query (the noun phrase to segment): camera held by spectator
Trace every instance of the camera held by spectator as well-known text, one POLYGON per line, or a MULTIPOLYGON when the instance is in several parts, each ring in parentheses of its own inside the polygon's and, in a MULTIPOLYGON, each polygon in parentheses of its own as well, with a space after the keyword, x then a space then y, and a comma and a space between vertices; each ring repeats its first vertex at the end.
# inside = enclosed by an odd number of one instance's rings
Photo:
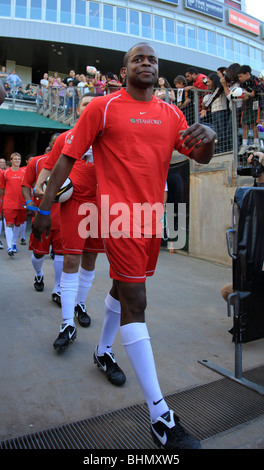
POLYGON ((241 166, 238 167, 237 170, 238 175, 243 176, 251 176, 255 178, 259 178, 261 175, 263 171, 263 166, 258 155, 257 154, 262 152, 257 152, 253 153, 253 148, 252 150, 250 146, 249 149, 245 151, 245 157, 246 155, 248 161, 251 165, 250 167, 246 166, 245 167, 241 166))

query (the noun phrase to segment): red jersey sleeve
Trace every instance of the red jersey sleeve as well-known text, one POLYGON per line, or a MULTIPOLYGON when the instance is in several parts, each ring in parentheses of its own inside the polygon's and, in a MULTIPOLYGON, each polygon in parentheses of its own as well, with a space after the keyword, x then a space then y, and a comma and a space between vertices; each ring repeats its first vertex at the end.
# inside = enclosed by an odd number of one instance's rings
POLYGON ((105 102, 104 97, 98 97, 93 99, 85 109, 72 130, 71 135, 67 137, 65 144, 62 150, 63 154, 71 157, 77 159, 75 160, 80 160, 86 152, 103 129, 103 122, 104 116, 105 102))
POLYGON ((193 146, 190 150, 184 147, 183 148, 184 140, 181 140, 181 135, 178 131, 183 131, 187 129, 189 127, 186 121, 186 119, 182 111, 177 108, 178 122, 177 120, 175 131, 175 140, 174 149, 178 151, 178 152, 187 156, 189 156, 189 155, 193 149, 193 146))
POLYGON ((22 180, 21 185, 24 186, 31 188, 32 188, 36 180, 36 161, 34 157, 29 163, 26 168, 24 176, 22 180))

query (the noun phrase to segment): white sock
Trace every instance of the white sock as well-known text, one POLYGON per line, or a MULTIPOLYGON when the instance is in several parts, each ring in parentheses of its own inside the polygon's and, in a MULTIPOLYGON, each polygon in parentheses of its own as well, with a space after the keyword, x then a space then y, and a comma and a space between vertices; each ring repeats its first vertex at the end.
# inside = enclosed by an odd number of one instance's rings
POLYGON ((102 355, 106 352, 111 352, 112 343, 113 343, 116 335, 120 327, 121 306, 119 301, 115 299, 108 293, 105 300, 105 313, 103 325, 100 339, 98 347, 98 354, 102 355))
POLYGON ((243 139, 243 145, 248 145, 248 139, 243 139))
POLYGON ((154 359, 147 327, 146 323, 130 323, 120 327, 120 335, 128 356, 138 380, 142 390, 149 409, 151 419, 155 420, 169 409, 168 406, 163 398, 158 381, 154 359))
POLYGON ((36 273, 36 276, 41 277, 43 275, 42 266, 45 258, 44 256, 40 258, 36 258, 34 254, 35 253, 32 253, 31 258, 31 262, 36 273))
POLYGON ((6 221, 4 217, 3 216, 4 228, 4 233, 6 233, 6 221))
POLYGON ((75 301, 78 289, 78 272, 74 273, 66 273, 62 271, 60 284, 61 298, 61 306, 63 323, 68 323, 74 327, 74 317, 75 301))
POLYGON ((20 235, 21 239, 25 239, 26 227, 27 222, 25 222, 20 226, 21 230, 20 235))
POLYGON ((54 287, 52 292, 55 293, 60 292, 60 286, 61 276, 63 268, 63 264, 64 256, 60 255, 55 255, 54 258, 53 262, 54 274, 54 287))
POLYGON ((16 245, 18 236, 20 231, 20 226, 14 226, 13 228, 13 232, 12 245, 16 245))
POLYGON ((95 270, 91 271, 84 270, 80 265, 79 270, 79 283, 77 295, 76 300, 76 304, 82 303, 83 304, 85 303, 86 299, 91 287, 94 278, 95 272, 95 270))
POLYGON ((254 145, 259 145, 259 138, 254 138, 254 145))
POLYGON ((6 239, 8 249, 11 248, 12 248, 13 232, 13 228, 11 227, 7 227, 7 225, 5 229, 6 239))

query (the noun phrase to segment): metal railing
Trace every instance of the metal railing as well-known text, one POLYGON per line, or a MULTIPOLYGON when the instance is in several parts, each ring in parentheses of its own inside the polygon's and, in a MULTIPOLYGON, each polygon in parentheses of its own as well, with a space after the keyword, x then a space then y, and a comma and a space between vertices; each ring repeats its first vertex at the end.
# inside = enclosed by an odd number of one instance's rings
MULTIPOLYGON (((246 136, 241 117, 242 113, 242 100, 228 100, 224 95, 210 103, 211 95, 205 90, 198 90, 187 92, 183 89, 171 88, 160 89, 154 88, 154 94, 165 101, 178 106, 184 114, 189 125, 198 122, 211 127, 216 133, 216 143, 215 154, 230 152, 234 153, 234 167, 247 164, 240 150, 244 139, 248 138, 248 145, 253 145, 259 138, 259 148, 264 150, 264 109, 254 110, 247 106, 245 112, 250 120, 251 116, 253 121, 248 123, 248 132, 246 136), (263 122, 257 127, 256 116, 262 114, 263 122)), ((95 88, 85 87, 75 87, 62 85, 58 87, 43 87, 42 85, 30 84, 26 86, 14 86, 6 94, 5 104, 11 109, 27 108, 35 111, 45 116, 73 127, 78 119, 77 109, 80 98, 89 91, 95 92, 95 88)), ((108 94, 118 89, 113 88, 107 90, 108 94)), ((264 97, 260 101, 264 102, 264 97)))

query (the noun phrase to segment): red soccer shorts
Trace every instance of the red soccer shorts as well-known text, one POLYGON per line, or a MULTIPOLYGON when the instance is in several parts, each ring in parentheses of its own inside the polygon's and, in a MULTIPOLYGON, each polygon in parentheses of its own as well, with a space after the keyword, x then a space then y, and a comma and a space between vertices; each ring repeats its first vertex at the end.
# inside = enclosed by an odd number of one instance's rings
POLYGON ((104 252, 103 242, 100 235, 100 231, 98 223, 98 216, 96 203, 91 203, 91 206, 87 203, 83 203, 70 197, 70 199, 60 205, 61 232, 62 236, 63 254, 82 254, 83 251, 88 252, 100 253, 104 252), (96 230, 95 237, 87 236, 88 228, 86 222, 87 214, 91 219, 89 207, 94 210, 93 216, 96 224, 96 230))
POLYGON ((105 250, 110 264, 110 277, 113 279, 129 283, 136 283, 145 282, 147 276, 151 276, 154 274, 159 254, 161 238, 154 235, 150 238, 127 238, 121 237, 116 239, 110 236, 104 239, 105 250))
POLYGON ((34 233, 31 233, 29 242, 29 246, 28 249, 33 251, 38 254, 49 254, 50 250, 50 246, 52 247, 52 251, 56 254, 63 254, 62 246, 61 231, 57 229, 53 229, 55 230, 50 230, 50 232, 48 238, 45 238, 45 234, 42 235, 42 240, 40 241, 35 238, 33 234, 34 233))
POLYGON ((5 220, 7 225, 14 225, 18 226, 24 223, 26 219, 26 210, 24 209, 4 209, 4 214, 5 220))

